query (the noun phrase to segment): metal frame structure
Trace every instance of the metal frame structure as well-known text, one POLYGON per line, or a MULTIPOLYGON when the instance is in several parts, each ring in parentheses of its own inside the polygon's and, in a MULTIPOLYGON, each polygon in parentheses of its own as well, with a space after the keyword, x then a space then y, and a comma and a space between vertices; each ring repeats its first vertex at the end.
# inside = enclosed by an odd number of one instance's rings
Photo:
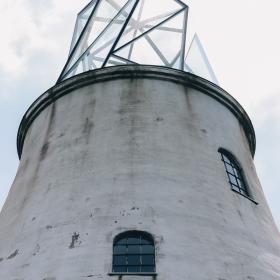
MULTIPOLYGON (((92 0, 78 15, 72 40, 68 59, 57 82, 58 83, 77 74, 91 70, 110 66, 128 64, 142 64, 159 65, 193 73, 198 75, 188 63, 186 55, 186 44, 188 13, 189 8, 186 4, 179 0, 161 0, 159 4, 152 0, 92 0)), ((198 48, 200 59, 205 65, 210 78, 213 82, 217 83, 214 73, 210 65, 200 42, 195 47, 198 48)), ((195 46, 193 42, 188 53, 195 46)))

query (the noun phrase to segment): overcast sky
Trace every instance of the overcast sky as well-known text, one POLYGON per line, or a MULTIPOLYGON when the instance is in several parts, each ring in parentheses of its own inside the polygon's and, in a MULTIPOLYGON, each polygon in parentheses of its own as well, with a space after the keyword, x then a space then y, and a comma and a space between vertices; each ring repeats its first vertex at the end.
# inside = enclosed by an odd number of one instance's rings
MULTIPOLYGON (((205 48, 211 63, 222 87, 235 97, 243 106, 249 115, 255 127, 257 139, 257 150, 255 162, 262 185, 277 224, 280 228, 280 189, 278 185, 280 173, 278 167, 280 163, 279 152, 280 125, 278 121, 280 117, 280 14, 280 0, 268 0, 264 1, 256 0, 185 0, 190 7, 189 27, 191 31, 197 32, 205 48)), ((3 204, 16 172, 18 165, 18 161, 16 149, 16 134, 21 119, 26 110, 35 98, 54 84, 67 58, 76 16, 79 10, 90 1, 84 0, 0 0, 0 32, 1 36, 0 51, 0 127, 1 131, 0 146, 0 209, 3 204)), ((159 4, 161 0, 152 0, 159 4)))

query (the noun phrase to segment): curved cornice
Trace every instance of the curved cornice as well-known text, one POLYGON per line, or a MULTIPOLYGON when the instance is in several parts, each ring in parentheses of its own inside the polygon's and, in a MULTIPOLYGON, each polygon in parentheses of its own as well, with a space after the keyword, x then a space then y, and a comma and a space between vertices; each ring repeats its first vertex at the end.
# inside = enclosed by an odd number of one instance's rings
POLYGON ((213 98, 228 108, 237 118, 243 127, 251 150, 252 156, 254 156, 256 145, 256 140, 253 126, 249 117, 241 105, 229 94, 224 90, 215 84, 198 76, 185 72, 169 68, 157 66, 139 65, 125 65, 123 66, 119 66, 104 68, 86 72, 75 76, 60 83, 51 88, 34 101, 25 114, 20 124, 17 137, 17 147, 19 158, 21 157, 24 141, 29 128, 38 115, 47 107, 61 97, 72 92, 77 89, 92 84, 110 80, 139 78, 163 80, 181 84, 196 89, 205 94, 213 98))

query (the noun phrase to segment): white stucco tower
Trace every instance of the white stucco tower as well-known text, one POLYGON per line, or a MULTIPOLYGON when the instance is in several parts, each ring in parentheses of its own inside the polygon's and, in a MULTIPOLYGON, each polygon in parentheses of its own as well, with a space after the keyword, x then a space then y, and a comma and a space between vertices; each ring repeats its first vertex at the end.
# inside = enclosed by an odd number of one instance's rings
POLYGON ((0 280, 81 280, 85 279, 126 280, 280 280, 280 238, 254 168, 255 134, 250 119, 239 103, 219 86, 196 35, 186 56, 185 51, 186 23, 188 8, 182 1, 162 0, 158 14, 150 18, 149 12, 154 6, 155 0, 103 1, 92 1, 79 15, 68 61, 56 85, 39 97, 31 106, 23 118, 18 131, 18 151, 21 163, 0 217, 0 280), (155 56, 162 63, 152 63, 155 56))

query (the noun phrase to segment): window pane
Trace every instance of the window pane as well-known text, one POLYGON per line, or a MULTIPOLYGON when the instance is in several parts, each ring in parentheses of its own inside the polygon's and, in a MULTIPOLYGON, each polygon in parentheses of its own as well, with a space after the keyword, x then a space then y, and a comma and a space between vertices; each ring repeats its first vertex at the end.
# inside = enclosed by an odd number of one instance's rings
POLYGON ((139 265, 141 264, 140 259, 140 255, 128 255, 127 258, 128 265, 139 265))
POLYGON ((140 272, 140 266, 128 266, 128 272, 140 272))
POLYGON ((137 238, 133 237, 129 237, 128 239, 127 237, 127 244, 140 244, 140 236, 139 238, 135 237, 137 238))
POLYGON ((232 184, 232 189, 238 192, 240 192, 240 190, 237 186, 233 185, 232 184))
POLYGON ((235 173, 234 174, 234 170, 232 166, 233 165, 227 164, 226 164, 226 170, 232 174, 234 175, 235 173))
POLYGON ((223 159, 225 162, 230 164, 231 162, 223 153, 222 155, 223 159))
POLYGON ((152 245, 142 245, 142 252, 140 253, 145 254, 154 254, 154 246, 152 245))
POLYGON ((128 249, 127 247, 128 251, 127 249, 128 254, 140 254, 140 245, 128 245, 128 249))
POLYGON ((237 162, 235 161, 233 156, 226 156, 221 152, 223 160, 224 160, 226 169, 232 189, 233 190, 243 195, 248 196, 250 196, 249 195, 246 183, 244 180, 243 173, 241 168, 237 162))
POLYGON ((142 266, 141 268, 141 272, 154 272, 155 270, 154 266, 142 266))
POLYGON ((153 239, 144 233, 131 231, 133 232, 122 233, 121 237, 123 237, 116 242, 113 247, 113 271, 116 272, 122 273, 128 272, 132 273, 145 272, 155 272, 155 249, 153 239))
POLYGON ((153 243, 152 241, 144 237, 142 237, 141 240, 141 244, 150 245, 154 244, 153 243))
POLYGON ((247 196, 247 194, 245 190, 241 189, 240 188, 240 193, 246 196, 247 196))
POLYGON ((126 252, 126 246, 124 245, 116 245, 118 246, 114 246, 114 254, 125 254, 126 252))
POLYGON ((142 265, 154 265, 154 256, 152 255, 143 255, 142 258, 142 265))
POLYGON ((240 188, 244 190, 246 192, 247 192, 246 187, 244 183, 244 182, 239 179, 237 179, 238 183, 240 188))
POLYGON ((126 266, 114 266, 113 271, 116 272, 127 272, 127 270, 126 266))
POLYGON ((234 169, 234 174, 239 178, 241 178, 241 174, 239 169, 235 168, 234 169))
POLYGON ((117 244, 126 244, 126 238, 121 238, 123 239, 119 239, 116 243, 117 244))
POLYGON ((116 265, 126 265, 126 256, 114 256, 113 259, 113 264, 116 265))
POLYGON ((236 178, 236 177, 230 174, 229 173, 229 178, 231 183, 235 185, 238 185, 236 178))

